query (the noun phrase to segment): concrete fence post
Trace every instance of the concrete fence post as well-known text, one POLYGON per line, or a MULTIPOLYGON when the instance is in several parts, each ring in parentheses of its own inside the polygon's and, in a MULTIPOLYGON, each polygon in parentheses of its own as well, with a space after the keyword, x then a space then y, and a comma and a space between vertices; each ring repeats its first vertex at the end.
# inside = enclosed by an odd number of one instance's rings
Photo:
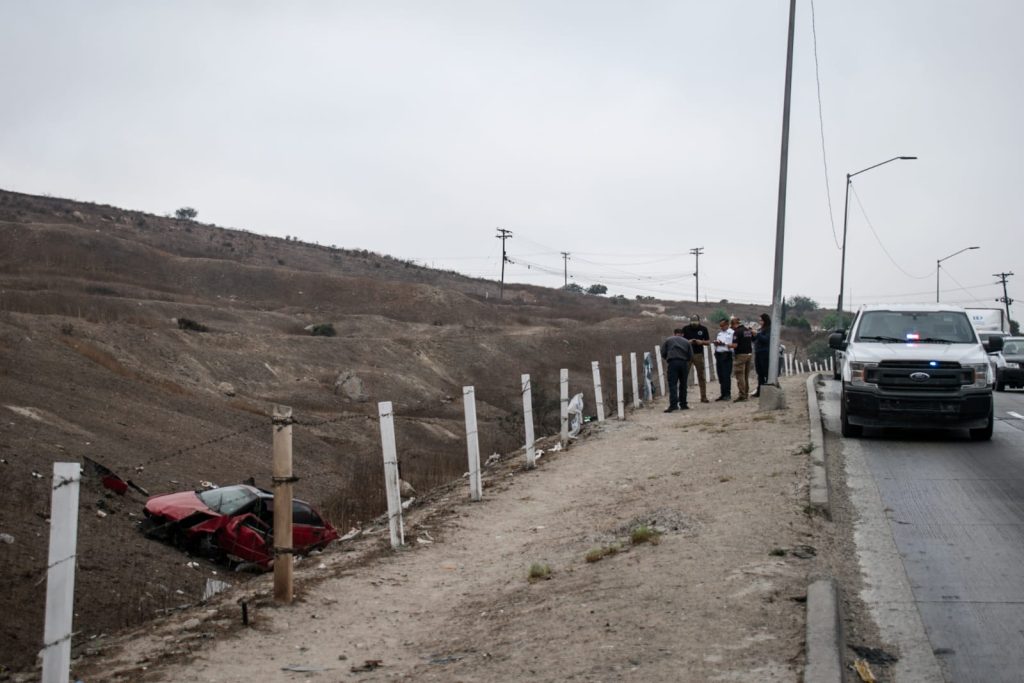
POLYGON ((664 397, 666 393, 665 377, 664 372, 662 359, 659 346, 658 348, 656 345, 654 353, 657 365, 657 372, 660 391, 660 395, 664 397))
POLYGON ((594 387, 597 421, 604 421, 605 417, 599 365, 599 361, 592 361, 592 367, 594 387))
POLYGON ((701 349, 704 359, 705 382, 708 383, 712 382, 712 375, 714 363, 711 357, 711 351, 709 347, 705 346, 701 349))
POLYGON ((73 617, 78 516, 79 489, 81 478, 81 466, 76 462, 58 462, 53 465, 51 496, 50 529, 41 679, 43 683, 67 683, 69 675, 73 617))
POLYGON ((637 356, 635 352, 630 352, 631 377, 632 381, 632 400, 634 409, 639 409, 640 405, 638 375, 637 356))
POLYGON ((482 497, 482 481, 480 463, 480 456, 475 397, 475 390, 473 386, 464 386, 463 390, 468 462, 470 497, 472 501, 480 501, 482 497))
POLYGON ((563 447, 567 445, 568 441, 568 431, 569 427, 568 423, 569 387, 569 373, 568 369, 560 369, 560 439, 563 447))
POLYGON ((272 415, 273 443, 272 477, 274 498, 273 521, 274 545, 274 601, 288 605, 293 599, 293 490, 294 483, 292 460, 292 409, 288 406, 274 405, 272 415))
POLYGON ((616 390, 617 392, 617 415, 619 420, 624 420, 624 397, 622 356, 618 354, 615 358, 616 390))
POLYGON ((392 548, 396 549, 404 545, 404 527, 402 515, 396 442, 395 436, 393 407, 390 401, 378 402, 378 408, 382 445, 390 538, 392 548))
POLYGON ((535 440, 533 417, 531 383, 529 374, 522 374, 521 380, 524 415, 526 462, 527 469, 533 469, 535 466, 535 456, 536 456, 534 444, 535 440))

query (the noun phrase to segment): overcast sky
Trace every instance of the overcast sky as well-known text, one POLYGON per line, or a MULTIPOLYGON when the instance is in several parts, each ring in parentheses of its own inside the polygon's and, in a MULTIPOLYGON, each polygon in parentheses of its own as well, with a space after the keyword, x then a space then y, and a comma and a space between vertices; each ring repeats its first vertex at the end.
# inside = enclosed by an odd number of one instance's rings
MULTIPOLYGON (((192 205, 203 222, 351 248, 364 248, 480 276, 498 278, 501 249, 495 228, 510 229, 508 280, 561 286, 564 250, 573 282, 607 284, 611 293, 693 299, 694 246, 705 248, 700 264, 701 299, 767 302, 771 300, 788 3, 783 0, 702 1, 426 2, 49 2, 4 3, 0 13, 0 80, 0 187, 165 214, 192 205)), ((968 246, 980 246, 942 263, 942 300, 993 307, 1002 293, 991 273, 1015 271, 1009 287, 1024 301, 1024 251, 1019 246, 1024 208, 1024 77, 1024 3, 1017 0, 820 0, 814 5, 831 217, 826 186, 809 0, 798 0, 784 281, 786 295, 807 294, 830 308, 837 302, 845 175, 901 154, 920 159, 894 162, 855 177, 850 196, 846 302, 934 301, 936 260, 968 246)))

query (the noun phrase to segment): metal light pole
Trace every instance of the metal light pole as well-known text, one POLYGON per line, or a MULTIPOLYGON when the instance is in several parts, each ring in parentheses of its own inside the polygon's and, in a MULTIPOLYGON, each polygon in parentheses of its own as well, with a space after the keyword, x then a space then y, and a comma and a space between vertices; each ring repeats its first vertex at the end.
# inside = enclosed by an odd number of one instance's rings
POLYGON ((946 257, 937 260, 936 279, 936 303, 940 303, 939 276, 942 262, 968 250, 978 249, 978 246, 972 246, 960 250, 946 257))
MULTIPOLYGON (((788 34, 780 162, 773 283, 772 323, 769 336, 769 363, 767 384, 774 387, 778 387, 778 353, 781 325, 782 285, 788 164, 789 138, 795 22, 796 0, 791 0, 788 24, 788 34)), ((771 395, 779 390, 773 388, 762 394, 762 405, 767 405, 771 395)), ((781 394, 773 399, 777 402, 775 408, 781 407, 781 394)))
POLYGON ((899 160, 916 160, 917 156, 897 156, 853 173, 846 174, 846 188, 844 204, 843 235, 841 251, 842 251, 841 262, 841 273, 839 293, 837 307, 837 317, 840 322, 842 320, 844 285, 845 277, 845 262, 847 235, 848 213, 848 204, 850 184, 853 177, 894 161, 899 160))

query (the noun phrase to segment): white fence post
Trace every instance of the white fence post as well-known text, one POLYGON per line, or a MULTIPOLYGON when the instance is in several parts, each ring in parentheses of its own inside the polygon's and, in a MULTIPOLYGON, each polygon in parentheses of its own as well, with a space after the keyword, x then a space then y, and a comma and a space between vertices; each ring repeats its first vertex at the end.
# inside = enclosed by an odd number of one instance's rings
POLYGON ((704 345, 701 352, 704 358, 705 374, 705 380, 706 384, 712 382, 713 360, 710 348, 704 345))
POLYGON ((622 356, 618 354, 615 358, 616 388, 617 392, 617 415, 620 420, 624 420, 623 372, 622 361, 622 356))
POLYGON ((474 502, 482 499, 482 481, 480 465, 480 457, 475 397, 475 390, 473 386, 464 386, 463 390, 469 474, 470 497, 474 502))
POLYGON ((385 483, 387 498, 389 529, 391 546, 396 549, 404 545, 404 529, 402 514, 396 443, 394 425, 393 407, 390 401, 378 402, 381 437, 384 463, 385 483))
POLYGON ((658 379, 659 381, 660 394, 663 398, 666 393, 665 379, 661 354, 660 353, 660 348, 656 346, 655 349, 655 355, 657 366, 658 379))
POLYGON ((535 466, 535 453, 534 442, 535 442, 530 374, 522 374, 521 381, 524 415, 526 459, 526 465, 527 469, 533 469, 535 466))
POLYGON ((631 377, 632 381, 632 387, 633 405, 634 409, 639 409, 640 403, 638 388, 638 377, 637 356, 635 352, 630 352, 631 377))
POLYGON ((568 415, 569 393, 569 373, 568 369, 560 369, 560 426, 561 424, 560 436, 563 447, 568 444, 568 415))
POLYGON ((654 398, 653 379, 649 380, 647 371, 650 366, 653 370, 653 361, 650 360, 651 356, 651 352, 645 350, 643 358, 644 377, 643 382, 643 397, 650 403, 654 398))
POLYGON ((44 643, 42 658, 42 683, 66 683, 69 679, 72 630, 78 517, 79 485, 81 478, 81 468, 78 462, 56 462, 53 467, 48 565, 45 612, 44 643))
POLYGON ((598 421, 604 421, 605 417, 599 365, 599 361, 592 361, 592 367, 597 417, 598 421))

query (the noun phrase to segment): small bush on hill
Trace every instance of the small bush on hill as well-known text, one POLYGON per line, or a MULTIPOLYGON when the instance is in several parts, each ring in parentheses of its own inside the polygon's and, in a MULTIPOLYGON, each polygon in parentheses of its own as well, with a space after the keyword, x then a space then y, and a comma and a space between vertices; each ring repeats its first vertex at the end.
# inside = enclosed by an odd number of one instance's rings
POLYGON ((196 321, 189 319, 190 318, 179 317, 177 320, 178 328, 187 331, 204 332, 208 332, 208 327, 196 321))
POLYGON ((332 323, 323 323, 312 326, 311 334, 314 336, 319 336, 332 337, 336 336, 336 331, 332 323))
POLYGON ((794 327, 799 329, 810 330, 811 326, 808 320, 801 317, 796 317, 794 316, 789 318, 785 321, 785 325, 790 327, 794 327))

